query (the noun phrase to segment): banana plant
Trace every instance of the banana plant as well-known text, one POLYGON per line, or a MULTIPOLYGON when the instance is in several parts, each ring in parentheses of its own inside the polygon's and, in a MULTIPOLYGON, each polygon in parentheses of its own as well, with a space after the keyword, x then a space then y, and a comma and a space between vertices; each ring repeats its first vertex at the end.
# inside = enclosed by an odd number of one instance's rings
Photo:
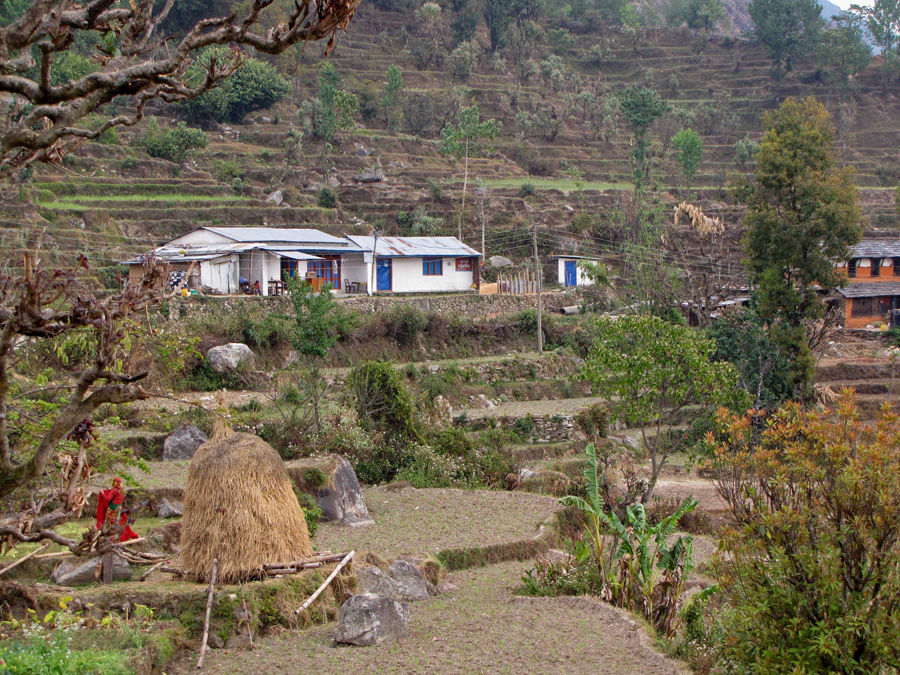
MULTIPOLYGON (((654 525, 650 525, 644 505, 639 503, 626 507, 624 523, 612 509, 607 512, 607 504, 601 499, 601 472, 594 444, 589 444, 585 450, 588 465, 585 471, 587 500, 577 496, 565 496, 558 501, 563 505, 578 508, 589 517, 586 527, 597 561, 597 565, 606 586, 602 591, 603 596, 614 604, 641 611, 648 620, 654 620, 653 591, 662 575, 668 580, 678 580, 680 587, 690 570, 693 536, 681 535, 670 544, 666 541, 674 532, 680 519, 699 505, 697 500, 691 496, 685 499, 674 512, 654 525), (605 537, 610 534, 617 538, 618 545, 607 561, 605 554, 605 537), (613 568, 613 562, 618 562, 618 576, 613 568)), ((662 607, 662 619, 666 627, 670 626, 674 603, 669 603, 673 607, 662 607)))

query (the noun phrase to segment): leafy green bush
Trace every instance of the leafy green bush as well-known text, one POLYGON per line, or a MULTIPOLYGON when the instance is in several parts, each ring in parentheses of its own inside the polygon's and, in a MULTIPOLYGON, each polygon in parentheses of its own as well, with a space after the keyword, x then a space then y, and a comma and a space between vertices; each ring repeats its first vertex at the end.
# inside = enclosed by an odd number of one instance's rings
POLYGON ((452 51, 448 59, 448 70, 452 79, 458 82, 464 82, 468 80, 477 65, 478 59, 481 49, 477 42, 473 40, 470 42, 463 42, 452 51))
POLYGON ((52 637, 34 636, 27 642, 11 642, 0 648, 0 662, 4 675, 63 675, 89 673, 96 675, 130 675, 134 672, 126 664, 121 652, 93 650, 70 650, 70 638, 60 631, 52 637))
POLYGON ((412 400, 400 376, 391 363, 382 361, 369 361, 353 368, 347 379, 347 385, 354 396, 357 415, 360 426, 364 429, 374 428, 384 432, 388 438, 404 442, 418 440, 420 436, 412 400))
MULTIPOLYGON (((284 99, 290 90, 290 83, 279 75, 277 69, 258 59, 244 57, 240 66, 234 74, 197 98, 180 103, 188 120, 207 123, 227 121, 233 123, 240 123, 251 112, 269 107, 284 99)), ((189 78, 199 83, 203 79, 212 58, 224 64, 234 58, 229 48, 216 46, 204 49, 189 72, 189 78)))
POLYGON ((317 205, 322 208, 327 208, 332 209, 337 207, 338 203, 338 197, 335 191, 330 186, 324 186, 317 192, 317 205))
POLYGON ((519 192, 519 196, 523 198, 535 195, 535 188, 533 184, 527 182, 520 185, 519 192))
POLYGON ((208 358, 203 358, 187 375, 184 388, 189 390, 204 391, 216 391, 222 389, 238 390, 246 388, 246 383, 236 374, 215 372, 208 358))
POLYGON ((207 141, 206 135, 202 130, 190 127, 183 122, 178 123, 174 128, 168 129, 161 128, 156 118, 152 118, 145 133, 139 141, 151 157, 165 159, 181 165, 189 156, 206 147, 207 141))
POLYGON ((310 538, 313 538, 317 532, 319 524, 323 512, 311 494, 301 491, 295 484, 293 488, 298 501, 304 513, 310 538))
POLYGON ((355 123, 354 119, 359 107, 359 101, 357 96, 343 89, 343 81, 332 62, 326 61, 322 66, 318 77, 319 90, 317 96, 306 100, 301 108, 300 112, 305 131, 314 137, 330 143, 338 130, 354 128, 355 123))
POLYGON ((386 336, 394 340, 401 345, 406 346, 414 344, 427 326, 427 317, 414 305, 406 302, 394 305, 389 311, 382 315, 381 320, 386 336))

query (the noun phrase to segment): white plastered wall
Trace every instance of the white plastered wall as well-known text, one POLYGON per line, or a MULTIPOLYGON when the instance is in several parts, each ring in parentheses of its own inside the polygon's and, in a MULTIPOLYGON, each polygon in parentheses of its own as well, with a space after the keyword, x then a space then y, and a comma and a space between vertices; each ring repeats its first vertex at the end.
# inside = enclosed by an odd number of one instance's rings
POLYGON ((478 272, 478 263, 477 258, 460 258, 471 261, 471 269, 463 271, 456 271, 456 264, 457 258, 442 258, 443 264, 443 275, 423 275, 423 258, 419 257, 401 258, 392 258, 392 292, 397 293, 466 291, 473 289, 474 277, 478 272))

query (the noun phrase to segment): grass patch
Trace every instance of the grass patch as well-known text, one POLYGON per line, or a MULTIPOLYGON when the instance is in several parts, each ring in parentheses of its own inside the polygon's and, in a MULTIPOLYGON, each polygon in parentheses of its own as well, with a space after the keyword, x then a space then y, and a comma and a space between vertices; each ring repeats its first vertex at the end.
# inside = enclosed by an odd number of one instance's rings
POLYGON ((80 209, 88 205, 83 202, 91 202, 90 206, 102 205, 106 203, 131 203, 144 202, 179 203, 216 202, 223 201, 240 202, 253 201, 252 197, 240 196, 231 194, 213 195, 179 194, 140 194, 106 195, 100 197, 84 196, 79 195, 47 202, 39 202, 43 208, 62 209, 80 209))

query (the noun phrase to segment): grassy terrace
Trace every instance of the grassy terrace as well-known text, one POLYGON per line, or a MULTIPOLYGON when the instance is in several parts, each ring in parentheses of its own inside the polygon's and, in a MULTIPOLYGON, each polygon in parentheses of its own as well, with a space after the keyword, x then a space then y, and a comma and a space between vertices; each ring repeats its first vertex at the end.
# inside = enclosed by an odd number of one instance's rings
POLYGON ((164 203, 191 203, 215 201, 221 201, 242 202, 255 201, 253 197, 225 194, 213 196, 192 194, 132 194, 106 195, 99 197, 83 195, 75 195, 47 202, 39 202, 42 207, 57 209, 74 209, 83 208, 85 201, 93 204, 112 203, 129 203, 153 201, 164 203))

